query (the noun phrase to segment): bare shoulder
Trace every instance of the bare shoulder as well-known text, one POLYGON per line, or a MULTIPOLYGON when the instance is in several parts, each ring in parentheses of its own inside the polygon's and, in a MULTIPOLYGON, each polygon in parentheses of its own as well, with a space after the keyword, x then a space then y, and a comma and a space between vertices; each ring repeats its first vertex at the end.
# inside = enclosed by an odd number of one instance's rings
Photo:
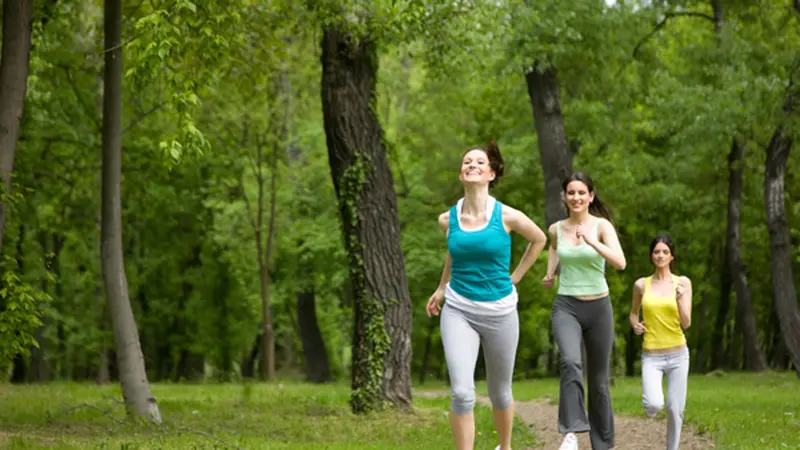
POLYGON ((548 227, 548 233, 552 236, 556 236, 557 234, 557 229, 559 221, 557 221, 553 223, 548 227))
POLYGON ((688 277, 684 276, 679 276, 678 279, 678 283, 683 286, 686 287, 691 287, 692 284, 690 279, 688 277))
POLYGON ((502 217, 504 222, 511 223, 518 223, 528 217, 524 213, 506 204, 502 204, 502 217))
POLYGON ((644 290, 646 281, 646 277, 641 277, 636 280, 634 284, 634 288, 639 291, 643 291, 644 290))
POLYGON ((553 223, 548 227, 548 233, 554 243, 557 239, 557 229, 559 221, 557 221, 553 223))
POLYGON ((448 211, 441 213, 438 218, 438 222, 439 226, 443 231, 447 231, 447 230, 449 226, 449 217, 450 213, 451 212, 448 211))
POLYGON ((602 232, 615 232, 615 229, 613 225, 610 221, 605 218, 601 217, 597 217, 599 230, 602 232))
POLYGON ((504 203, 501 204, 503 217, 514 217, 518 215, 523 214, 522 212, 504 203))

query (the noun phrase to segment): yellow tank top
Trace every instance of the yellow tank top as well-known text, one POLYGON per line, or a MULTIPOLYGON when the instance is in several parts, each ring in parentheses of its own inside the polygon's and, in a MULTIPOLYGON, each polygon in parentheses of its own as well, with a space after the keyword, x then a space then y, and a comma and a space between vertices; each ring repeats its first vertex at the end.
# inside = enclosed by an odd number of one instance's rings
POLYGON ((656 350, 686 345, 686 340, 681 326, 676 297, 676 291, 678 284, 678 276, 672 275, 673 286, 672 295, 667 296, 655 295, 651 292, 651 282, 652 276, 646 278, 642 302, 643 317, 647 331, 644 335, 643 350, 656 350))

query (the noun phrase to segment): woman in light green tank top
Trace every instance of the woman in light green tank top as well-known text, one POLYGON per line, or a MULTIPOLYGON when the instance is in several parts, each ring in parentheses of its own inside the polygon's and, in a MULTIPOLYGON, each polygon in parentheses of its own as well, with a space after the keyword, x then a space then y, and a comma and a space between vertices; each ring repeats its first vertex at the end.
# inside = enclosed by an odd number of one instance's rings
POLYGON ((553 334, 561 355, 560 362, 559 432, 565 435, 560 450, 578 450, 577 433, 589 432, 592 450, 606 450, 615 447, 614 420, 609 390, 610 357, 615 334, 613 313, 605 273, 607 263, 619 271, 625 269, 626 261, 607 206, 597 197, 592 180, 587 173, 577 172, 562 182, 563 198, 569 214, 567 219, 556 222, 549 227, 551 242, 548 253, 547 273, 542 284, 547 288, 554 287, 556 267, 560 267, 557 295, 553 304, 552 315, 553 334), (581 348, 582 338, 586 348, 588 380, 589 412, 585 410, 581 348))

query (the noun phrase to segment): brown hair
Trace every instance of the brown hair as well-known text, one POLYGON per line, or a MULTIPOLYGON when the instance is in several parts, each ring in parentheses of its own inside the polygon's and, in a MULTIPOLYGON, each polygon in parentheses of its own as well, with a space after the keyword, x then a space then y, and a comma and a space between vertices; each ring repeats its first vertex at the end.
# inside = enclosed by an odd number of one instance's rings
POLYGON ((592 179, 586 172, 576 172, 562 182, 562 190, 566 195, 567 186, 573 181, 580 181, 586 185, 590 193, 594 193, 594 199, 589 206, 589 212, 593 215, 605 218, 610 222, 612 222, 612 215, 610 207, 604 202, 602 202, 595 191, 592 179))
POLYGON ((462 159, 468 153, 473 150, 481 150, 486 154, 491 168, 495 172, 495 177, 489 184, 490 189, 496 186, 504 172, 504 161, 500 151, 494 139, 491 139, 486 147, 471 147, 462 154, 462 159))

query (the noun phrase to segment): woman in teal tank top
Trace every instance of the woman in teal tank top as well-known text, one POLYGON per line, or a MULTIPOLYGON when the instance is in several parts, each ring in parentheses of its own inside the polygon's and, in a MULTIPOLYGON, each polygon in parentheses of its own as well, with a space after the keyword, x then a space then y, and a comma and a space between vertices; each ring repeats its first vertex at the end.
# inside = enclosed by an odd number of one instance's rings
POLYGON ((519 334, 516 285, 530 268, 546 245, 546 234, 523 213, 500 202, 489 195, 489 191, 503 174, 504 164, 497 145, 493 141, 485 148, 471 149, 463 155, 459 178, 464 186, 464 197, 448 211, 439 216, 439 226, 447 235, 447 250, 441 282, 426 306, 428 316, 441 314, 440 323, 442 340, 452 389, 450 421, 457 450, 473 450, 475 430, 473 411, 475 401, 474 372, 480 347, 483 348, 487 377, 487 387, 492 406, 499 444, 495 450, 510 450, 514 412, 511 383, 519 334), (510 274, 511 231, 521 235, 530 242, 516 269, 510 274), (445 307, 439 307, 445 298, 445 307))
POLYGON ((609 389, 610 358, 615 334, 613 313, 605 273, 606 263, 621 271, 627 264, 616 232, 610 221, 611 216, 608 208, 597 196, 591 179, 587 173, 577 172, 562 182, 563 198, 569 214, 567 219, 556 222, 549 227, 551 243, 548 253, 548 265, 543 284, 546 288, 553 288, 556 268, 560 267, 557 295, 553 304, 552 315, 553 335, 561 355, 560 363, 559 430, 564 436, 560 450, 578 450, 577 433, 590 432, 592 450, 606 450, 614 447, 614 421, 609 389), (585 409, 581 349, 582 338, 586 348, 589 404, 588 417, 585 409))

